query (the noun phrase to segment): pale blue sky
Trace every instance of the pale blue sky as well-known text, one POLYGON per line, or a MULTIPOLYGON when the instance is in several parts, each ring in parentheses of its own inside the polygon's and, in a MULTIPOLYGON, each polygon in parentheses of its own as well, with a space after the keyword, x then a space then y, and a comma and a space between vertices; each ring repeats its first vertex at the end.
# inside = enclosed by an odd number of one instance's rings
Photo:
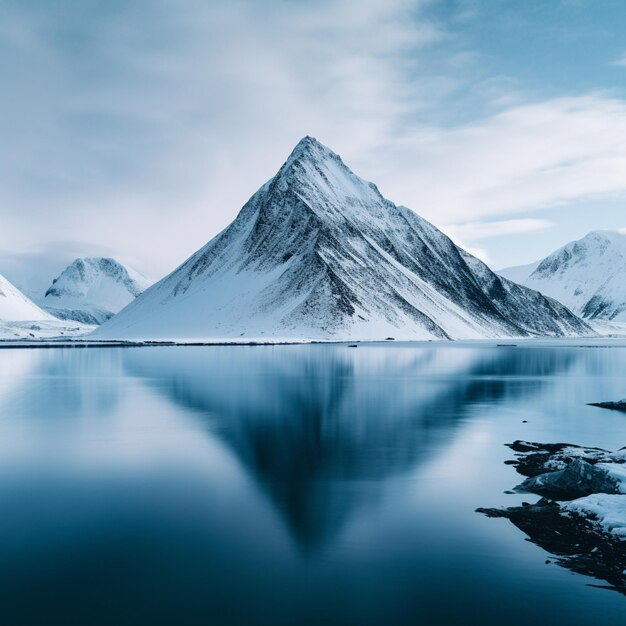
POLYGON ((0 69, 4 91, 0 103, 0 205, 2 213, 0 272, 22 284, 33 268, 52 274, 72 255, 109 253, 157 278, 174 267, 231 221, 247 198, 276 171, 300 137, 309 133, 340 153, 357 174, 376 182, 388 199, 409 206, 497 267, 533 261, 591 230, 626 228, 626 4, 616 0, 235 0, 227 3, 207 0, 0 0, 0 69))

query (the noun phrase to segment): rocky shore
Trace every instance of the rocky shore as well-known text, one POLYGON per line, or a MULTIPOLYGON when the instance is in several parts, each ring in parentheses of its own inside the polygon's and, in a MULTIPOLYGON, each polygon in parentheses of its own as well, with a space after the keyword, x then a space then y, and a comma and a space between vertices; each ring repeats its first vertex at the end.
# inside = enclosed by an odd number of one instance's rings
POLYGON ((626 595, 626 447, 615 452, 563 443, 550 444, 516 441, 508 446, 515 452, 515 458, 508 461, 526 479, 514 488, 516 492, 536 494, 542 497, 534 504, 525 502, 520 506, 501 508, 480 508, 476 510, 492 518, 506 518, 526 534, 532 542, 554 555, 554 562, 575 572, 605 581, 601 586, 610 588, 626 595))

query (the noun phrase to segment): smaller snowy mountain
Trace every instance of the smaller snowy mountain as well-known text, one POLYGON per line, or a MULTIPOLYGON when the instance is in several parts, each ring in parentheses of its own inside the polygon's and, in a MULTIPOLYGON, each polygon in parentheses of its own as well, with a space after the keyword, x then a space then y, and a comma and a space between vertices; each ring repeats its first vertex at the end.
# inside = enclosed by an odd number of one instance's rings
POLYGON ((59 320, 43 310, 27 297, 4 277, 0 275, 0 340, 6 340, 37 339, 76 335, 85 333, 93 330, 93 326, 88 326, 74 322, 70 323, 59 320))
POLYGON ((0 321, 5 322, 40 321, 51 320, 52 316, 48 314, 27 297, 5 278, 0 274, 0 321))
POLYGON ((626 322, 626 235, 613 231, 596 231, 590 233, 580 240, 569 243, 539 262, 528 266, 508 268, 498 272, 503 276, 536 290, 559 301, 581 317, 588 320, 603 320, 615 322, 626 322))
POLYGON ((112 258, 93 257, 77 258, 55 279, 47 290, 41 304, 48 312, 61 319, 78 321, 87 324, 98 325, 109 319, 133 300, 150 286, 150 281, 138 272, 129 268, 112 258))

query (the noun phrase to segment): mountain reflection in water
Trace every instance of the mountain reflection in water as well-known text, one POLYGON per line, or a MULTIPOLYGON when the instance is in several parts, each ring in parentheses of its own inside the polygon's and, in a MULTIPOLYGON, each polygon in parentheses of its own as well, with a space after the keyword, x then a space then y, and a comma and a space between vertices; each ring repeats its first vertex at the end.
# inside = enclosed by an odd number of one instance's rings
POLYGON ((376 345, 352 350, 342 346, 279 346, 275 347, 215 347, 208 351, 178 348, 125 351, 124 363, 129 373, 143 378, 150 386, 199 415, 219 438, 231 449, 256 483, 264 490, 282 516, 297 544, 305 551, 316 550, 338 533, 350 515, 363 506, 375 504, 387 478, 409 471, 432 455, 475 404, 490 404, 529 392, 529 385, 544 386, 548 376, 568 370, 576 356, 570 351, 451 348, 447 349, 406 347, 390 351, 376 345))

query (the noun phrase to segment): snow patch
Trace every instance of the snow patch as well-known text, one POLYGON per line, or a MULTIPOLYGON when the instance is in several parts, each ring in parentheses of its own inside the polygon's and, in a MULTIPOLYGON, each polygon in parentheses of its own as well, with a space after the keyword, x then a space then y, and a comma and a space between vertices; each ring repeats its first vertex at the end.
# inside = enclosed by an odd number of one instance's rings
POLYGON ((602 530, 611 534, 621 539, 626 539, 626 495, 616 494, 592 494, 592 495, 584 497, 562 505, 562 510, 566 513, 575 513, 588 519, 593 523, 599 526, 602 530))

